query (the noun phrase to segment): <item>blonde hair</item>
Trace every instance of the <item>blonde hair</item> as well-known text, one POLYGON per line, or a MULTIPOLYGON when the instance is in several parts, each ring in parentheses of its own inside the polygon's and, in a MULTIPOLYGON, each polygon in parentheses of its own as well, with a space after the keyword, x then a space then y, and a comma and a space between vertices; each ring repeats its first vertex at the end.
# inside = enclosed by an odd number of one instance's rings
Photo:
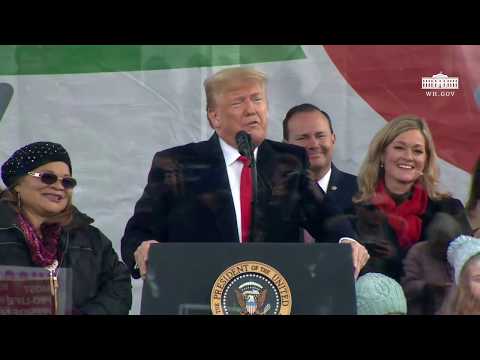
POLYGON ((209 77, 204 81, 204 85, 207 103, 206 108, 207 112, 213 107, 215 106, 215 98, 224 92, 235 87, 239 83, 249 80, 257 81, 265 90, 267 82, 267 78, 264 73, 249 67, 235 67, 233 68, 228 68, 217 72, 209 77))
POLYGON ((442 312, 449 315, 480 315, 480 299, 475 298, 471 291, 468 276, 469 278, 469 266, 475 262, 480 260, 480 254, 477 254, 469 259, 464 266, 460 275, 459 283, 446 302, 445 308, 442 312))
POLYGON ((360 168, 358 176, 359 193, 352 199, 356 203, 369 201, 372 197, 379 180, 384 176, 384 170, 380 167, 381 163, 381 159, 388 145, 392 143, 396 137, 405 132, 413 130, 417 130, 421 132, 425 140, 426 154, 426 163, 420 181, 424 187, 428 194, 430 199, 438 200, 450 195, 446 193, 441 193, 438 189, 439 175, 439 171, 437 163, 437 156, 432 136, 427 124, 423 119, 415 115, 402 115, 395 118, 385 125, 374 137, 369 146, 367 155, 360 168))

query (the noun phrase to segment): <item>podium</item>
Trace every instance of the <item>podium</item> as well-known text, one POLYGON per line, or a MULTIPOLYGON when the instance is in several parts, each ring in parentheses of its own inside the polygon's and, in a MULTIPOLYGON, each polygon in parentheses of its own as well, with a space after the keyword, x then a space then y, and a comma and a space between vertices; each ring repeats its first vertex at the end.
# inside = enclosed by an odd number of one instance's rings
POLYGON ((143 285, 140 314, 145 315, 202 314, 235 315, 283 315, 292 314, 315 315, 349 315, 356 314, 356 302, 351 247, 347 244, 325 243, 314 244, 292 243, 253 243, 249 244, 229 243, 158 243, 150 246, 148 273, 143 285))

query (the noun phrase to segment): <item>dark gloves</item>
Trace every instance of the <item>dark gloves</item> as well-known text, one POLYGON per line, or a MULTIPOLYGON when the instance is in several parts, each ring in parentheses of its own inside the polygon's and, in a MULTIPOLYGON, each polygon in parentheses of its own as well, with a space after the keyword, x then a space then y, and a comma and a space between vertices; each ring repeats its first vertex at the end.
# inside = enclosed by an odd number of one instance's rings
POLYGON ((398 256, 398 250, 390 241, 383 239, 381 240, 376 240, 375 242, 369 243, 364 244, 369 252, 371 256, 384 259, 389 259, 394 258, 398 256))

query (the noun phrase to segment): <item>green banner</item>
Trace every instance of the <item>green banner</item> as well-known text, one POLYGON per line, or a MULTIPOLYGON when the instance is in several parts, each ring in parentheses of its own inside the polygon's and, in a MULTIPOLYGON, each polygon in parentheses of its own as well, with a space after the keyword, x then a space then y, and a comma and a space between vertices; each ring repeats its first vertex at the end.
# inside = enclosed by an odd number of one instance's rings
POLYGON ((301 46, 293 45, 13 45, 0 47, 0 75, 72 74, 83 73, 94 73, 124 71, 142 71, 168 69, 220 66, 294 60, 306 58, 301 46))

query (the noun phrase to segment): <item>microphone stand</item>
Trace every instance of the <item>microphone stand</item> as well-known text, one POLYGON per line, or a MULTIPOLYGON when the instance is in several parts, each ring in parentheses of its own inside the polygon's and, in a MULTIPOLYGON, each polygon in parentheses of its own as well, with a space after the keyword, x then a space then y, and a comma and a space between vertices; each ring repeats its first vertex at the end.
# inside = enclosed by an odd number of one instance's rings
POLYGON ((258 201, 258 194, 257 171, 257 167, 253 149, 251 147, 250 160, 251 158, 250 164, 252 180, 252 218, 250 226, 249 242, 254 242, 254 233, 256 222, 256 215, 255 217, 256 212, 256 208, 258 201))
POLYGON ((251 172, 252 182, 252 194, 251 207, 252 215, 250 225, 249 237, 248 241, 253 243, 255 238, 254 233, 256 225, 256 218, 255 214, 258 201, 257 168, 254 153, 254 146, 250 135, 243 130, 236 133, 235 140, 237 144, 239 153, 244 156, 247 157, 250 161, 249 167, 251 172))

